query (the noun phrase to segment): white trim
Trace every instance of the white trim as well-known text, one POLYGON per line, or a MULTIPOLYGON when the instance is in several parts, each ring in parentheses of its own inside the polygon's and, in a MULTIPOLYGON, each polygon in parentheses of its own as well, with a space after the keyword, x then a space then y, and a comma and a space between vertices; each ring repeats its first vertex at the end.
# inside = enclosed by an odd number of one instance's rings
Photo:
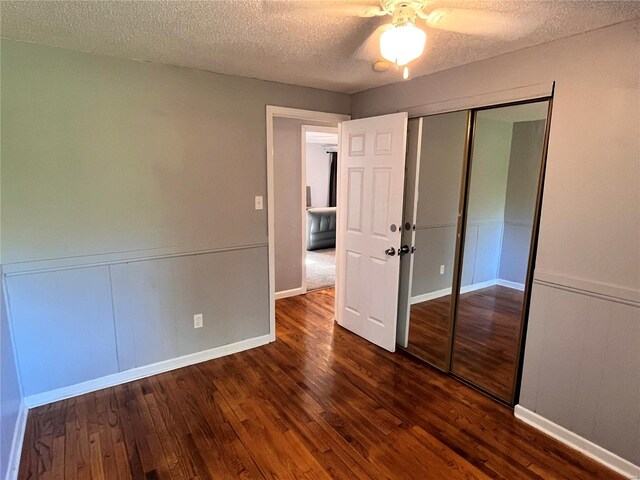
MULTIPOLYGON (((431 300, 445 296, 451 294, 452 289, 450 287, 441 290, 430 292, 412 297, 411 298, 411 305, 431 300)), ((498 284, 498 279, 493 279, 487 281, 469 285, 465 286, 460 289, 460 293, 463 294, 482 289, 490 287, 498 284)))
POLYGON ((24 401, 22 401, 19 407, 10 450, 8 458, 7 469, 5 479, 8 480, 16 480, 18 477, 18 473, 26 426, 28 414, 28 409, 26 406, 24 401))
POLYGON ((154 255, 149 255, 135 256, 137 252, 125 252, 125 257, 107 261, 105 256, 87 256, 60 259, 36 261, 11 264, 7 266, 3 265, 3 272, 6 277, 11 277, 69 270, 85 269, 94 267, 116 265, 128 263, 134 263, 154 260, 219 253, 238 251, 250 249, 263 248, 269 245, 265 243, 243 245, 202 250, 198 250, 180 251, 178 247, 172 247, 161 253, 154 255), (80 263, 88 258, 96 258, 101 257, 104 260, 80 263), (66 264, 64 262, 68 260, 66 264))
MULTIPOLYGON (((411 225, 410 238, 408 245, 415 249, 416 239, 416 232, 417 216, 419 197, 419 184, 421 164, 423 129, 423 117, 418 118, 418 131, 416 137, 416 155, 414 177, 411 225)), ((413 282, 415 255, 413 253, 409 255, 409 267, 408 278, 406 281, 408 285, 406 295, 409 297, 403 319, 398 318, 398 326, 401 320, 404 324, 403 338, 397 340, 403 348, 407 348, 409 342, 410 320, 411 305, 415 302, 411 294, 413 282)), ((399 306, 405 307, 404 298, 399 300, 399 306)), ((407 144, 407 149, 409 148, 411 142, 408 137, 407 144)), ((410 132, 409 122, 407 122, 408 136, 410 132)), ((404 191, 403 194, 406 200, 408 192, 404 191)), ((407 150, 407 161, 411 152, 407 150)), ((429 298, 414 303, 431 300, 429 298)), ((405 165, 405 172, 407 172, 409 167, 405 165)), ((402 274, 400 280, 402 282, 402 274)), ((400 289, 402 290, 402 283, 400 289)))
POLYGON ((75 257, 68 257, 49 260, 37 260, 30 262, 21 262, 2 265, 2 270, 7 277, 12 277, 20 275, 31 275, 35 273, 56 272, 64 270, 71 270, 112 265, 117 265, 125 263, 142 262, 167 258, 186 257, 194 255, 206 255, 210 253, 216 253, 231 252, 256 248, 267 247, 267 242, 244 245, 240 245, 227 247, 211 248, 204 250, 184 250, 179 247, 175 247, 141 250, 136 250, 129 252, 92 255, 82 255, 75 257))
POLYGON ((525 100, 531 100, 548 97, 552 95, 554 86, 553 82, 518 87, 494 92, 480 94, 420 105, 413 105, 398 109, 398 111, 408 111, 410 118, 471 109, 525 100))
POLYGON ((579 293, 615 301, 625 302, 636 306, 640 306, 640 290, 632 289, 609 283, 583 279, 536 269, 534 276, 534 282, 558 288, 562 288, 579 293))
MULTIPOLYGON (((307 270, 306 266, 307 246, 307 238, 308 232, 306 216, 307 211, 306 202, 306 191, 307 149, 306 132, 327 133, 331 133, 338 134, 338 127, 333 127, 306 125, 302 125, 301 128, 301 217, 302 243, 301 248, 301 286, 302 292, 294 295, 307 294, 307 270)), ((283 297, 278 297, 278 291, 276 294, 276 300, 283 297)), ((327 190, 330 188, 327 184, 327 190)))
POLYGON ((493 286, 497 284, 497 279, 493 279, 486 281, 473 284, 461 287, 460 292, 462 294, 486 288, 493 286))
POLYGON ((109 375, 69 386, 25 397, 24 402, 28 408, 32 408, 68 398, 84 394, 158 374, 221 357, 264 345, 271 341, 271 334, 257 337, 175 358, 109 375))
POLYGON ((452 290, 451 287, 440 290, 431 292, 411 297, 410 302, 411 305, 428 301, 448 295, 450 295, 452 290))
POLYGON ((602 464, 618 473, 631 479, 640 477, 640 467, 628 461, 575 433, 570 431, 563 427, 520 405, 516 405, 514 409, 514 414, 516 418, 539 430, 566 445, 580 452, 590 458, 602 464))
POLYGON ((351 119, 350 115, 305 110, 268 105, 266 107, 266 129, 267 169, 267 208, 268 230, 268 253, 269 275, 270 334, 271 341, 275 341, 276 336, 275 323, 275 239, 274 190, 274 162, 273 139, 273 121, 274 117, 294 118, 307 121, 332 122, 340 122, 351 119))
MULTIPOLYGON (((338 323, 338 315, 340 302, 339 291, 337 287, 338 278, 342 278, 342 270, 341 265, 342 257, 340 248, 341 244, 338 237, 337 232, 339 232, 341 227, 341 218, 342 216, 339 208, 336 208, 336 249, 335 253, 336 265, 336 275, 335 273, 336 282, 334 286, 334 322, 338 323)), ((336 200, 338 206, 343 205, 343 200, 341 194, 341 183, 339 165, 338 166, 338 171, 336 177, 336 182, 337 196, 336 200)), ((339 159, 342 155, 341 151, 342 139, 342 122, 338 126, 338 151, 339 159)))
POLYGON ((498 278, 496 281, 496 284, 502 286, 509 288, 515 289, 520 291, 524 291, 525 287, 526 286, 522 283, 514 282, 498 278))
MULTIPOLYGON (((307 290, 306 257, 307 253, 306 248, 307 239, 306 218, 306 163, 307 152, 306 133, 308 126, 302 124, 301 129, 301 286, 302 294, 306 294, 307 290)), ((286 298, 278 295, 285 292, 276 292, 275 299, 286 298)))
POLYGON ((306 287, 299 287, 293 289, 276 292, 275 293, 275 300, 277 300, 292 297, 294 296, 306 294, 306 287))

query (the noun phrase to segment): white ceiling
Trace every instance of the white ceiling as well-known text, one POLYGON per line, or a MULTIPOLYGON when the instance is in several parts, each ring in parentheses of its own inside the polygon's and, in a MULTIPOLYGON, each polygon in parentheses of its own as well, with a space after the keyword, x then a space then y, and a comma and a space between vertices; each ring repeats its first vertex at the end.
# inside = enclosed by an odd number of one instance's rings
MULTIPOLYGON (((3 37, 128 58, 199 68, 216 72, 251 77, 350 93, 400 81, 400 73, 393 68, 384 73, 375 73, 370 66, 376 55, 375 49, 362 51, 360 47, 377 26, 390 21, 390 17, 361 18, 356 15, 368 6, 378 5, 377 0, 313 0, 113 1, 109 0, 93 1, 62 0, 52 1, 23 1, 1 0, 1 33, 3 37)), ((513 38, 464 35, 436 30, 419 23, 428 33, 426 54, 410 68, 412 76, 427 74, 627 20, 640 17, 640 1, 593 1, 433 0, 433 6, 476 8, 501 12, 536 27, 513 38)))

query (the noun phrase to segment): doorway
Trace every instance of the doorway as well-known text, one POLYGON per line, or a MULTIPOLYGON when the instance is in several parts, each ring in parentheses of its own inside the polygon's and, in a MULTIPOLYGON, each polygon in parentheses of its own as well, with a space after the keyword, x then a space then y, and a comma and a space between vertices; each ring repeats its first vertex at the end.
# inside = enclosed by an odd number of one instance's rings
POLYGON ((536 246, 551 104, 551 98, 509 105, 447 113, 411 119, 409 125, 409 135, 415 145, 408 153, 407 186, 405 200, 405 230, 402 241, 414 251, 402 261, 402 290, 408 299, 399 308, 398 343, 410 354, 441 370, 449 373, 511 406, 517 401, 521 364, 536 246))
POLYGON ((267 204, 268 242, 270 325, 271 342, 275 340, 275 300, 306 293, 305 254, 303 240, 306 236, 302 212, 306 202, 306 185, 303 181, 301 157, 304 151, 301 132, 303 125, 314 125, 322 127, 336 127, 343 121, 351 119, 348 115, 297 109, 267 105, 266 110, 267 164, 267 204), (285 146, 285 151, 275 152, 279 146, 285 146), (278 126, 279 122, 286 126, 281 130, 278 126))
POLYGON ((304 233, 303 238, 305 291, 312 291, 335 287, 336 272, 336 242, 338 139, 338 129, 334 127, 324 127, 305 125, 301 129, 304 142, 302 159, 304 200, 302 212, 304 233))
MULTIPOLYGON (((339 129, 341 161, 338 190, 336 300, 335 311, 338 324, 381 347, 394 352, 397 343, 409 353, 471 385, 505 404, 513 405, 518 399, 523 349, 535 261, 552 101, 551 96, 526 101, 408 119, 406 112, 342 122, 339 129)), ((270 189, 269 205, 273 206, 273 120, 268 109, 268 145, 271 150, 269 177, 270 189)), ((306 185, 301 179, 297 185, 304 185, 299 212, 307 202, 306 185)), ((270 209, 270 247, 273 241, 272 218, 274 208, 270 209)), ((275 265, 270 248, 270 275, 275 265)))

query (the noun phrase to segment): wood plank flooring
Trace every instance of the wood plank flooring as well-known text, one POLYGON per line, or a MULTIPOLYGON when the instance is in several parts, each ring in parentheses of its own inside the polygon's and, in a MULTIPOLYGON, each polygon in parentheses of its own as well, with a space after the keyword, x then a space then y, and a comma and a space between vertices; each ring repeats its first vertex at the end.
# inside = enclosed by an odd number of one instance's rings
POLYGON ((447 354, 450 347, 450 310, 451 294, 434 299, 410 305, 410 319, 407 351, 445 371, 448 367, 447 354))
POLYGON ((612 479, 620 477, 513 418, 512 411, 457 381, 403 355, 388 353, 335 325, 332 319, 333 293, 332 289, 277 301, 277 343, 37 408, 29 412, 19 479, 208 479, 229 478, 388 479, 590 479, 612 479))
MULTIPOLYGON (((462 294, 460 298, 453 355, 452 371, 474 384, 509 402, 512 394, 519 341, 523 293, 518 290, 497 285, 462 294)), ((408 351, 442 369, 447 369, 446 359, 450 341, 449 337, 450 295, 411 305, 408 351)))
POLYGON ((467 293, 461 296, 458 309, 458 316, 453 348, 452 371, 474 384, 483 388, 510 403, 512 397, 520 334, 520 327, 524 293, 518 290, 498 285, 467 293))

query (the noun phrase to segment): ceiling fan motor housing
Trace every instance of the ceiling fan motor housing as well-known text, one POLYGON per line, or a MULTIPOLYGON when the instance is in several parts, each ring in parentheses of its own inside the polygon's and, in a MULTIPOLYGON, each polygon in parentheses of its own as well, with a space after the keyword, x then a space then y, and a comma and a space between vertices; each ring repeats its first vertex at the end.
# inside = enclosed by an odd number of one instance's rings
POLYGON ((415 9, 410 5, 406 3, 402 3, 394 10, 392 24, 398 27, 408 24, 414 24, 416 16, 415 9))
POLYGON ((416 17, 421 10, 426 6, 427 2, 424 0, 381 0, 381 8, 393 17, 392 23, 396 26, 401 26, 410 23, 415 23, 416 17))

